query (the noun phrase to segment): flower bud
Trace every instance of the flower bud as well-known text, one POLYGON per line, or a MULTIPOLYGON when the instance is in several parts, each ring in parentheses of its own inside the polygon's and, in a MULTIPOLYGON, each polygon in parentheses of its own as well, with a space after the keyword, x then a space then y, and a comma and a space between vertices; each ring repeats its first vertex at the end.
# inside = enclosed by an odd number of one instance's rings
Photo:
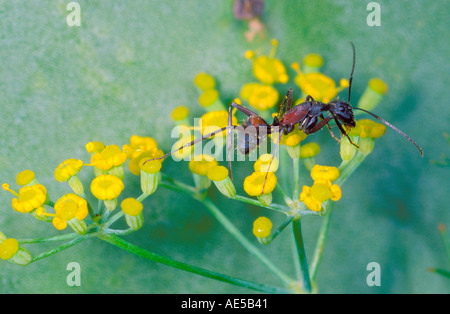
POLYGON ((228 169, 222 166, 216 166, 208 170, 207 176, 215 185, 220 192, 227 197, 232 198, 236 197, 236 190, 234 185, 228 175, 228 169))
POLYGON ((385 82, 378 78, 372 78, 369 82, 367 87, 360 98, 358 103, 358 107, 366 110, 371 111, 379 104, 388 90, 388 86, 385 82))
POLYGON ((127 225, 133 230, 137 230, 141 228, 143 226, 144 218, 142 213, 143 207, 142 203, 137 200, 133 198, 125 198, 121 203, 121 207, 125 217, 127 225))

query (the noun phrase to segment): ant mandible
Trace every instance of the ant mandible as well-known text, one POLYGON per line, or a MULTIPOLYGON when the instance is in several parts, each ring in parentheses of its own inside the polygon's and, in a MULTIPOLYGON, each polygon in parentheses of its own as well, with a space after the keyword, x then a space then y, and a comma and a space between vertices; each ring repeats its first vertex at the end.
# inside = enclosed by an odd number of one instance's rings
MULTIPOLYGON (((170 152, 159 158, 151 159, 145 161, 163 159, 182 149, 196 144, 226 130, 227 132, 227 157, 229 165, 230 177, 232 179, 231 165, 232 143, 232 130, 238 127, 245 129, 252 127, 254 136, 244 136, 243 141, 238 141, 237 147, 242 154, 247 154, 257 147, 261 142, 265 140, 268 134, 279 133, 278 143, 280 143, 281 137, 284 133, 286 135, 294 131, 296 125, 306 134, 312 134, 320 130, 326 125, 332 137, 339 141, 332 132, 329 122, 334 120, 342 136, 347 137, 350 143, 359 148, 350 138, 342 125, 349 129, 353 128, 356 124, 354 118, 353 109, 360 110, 369 114, 382 122, 407 139, 416 146, 423 158, 423 152, 419 145, 403 132, 393 125, 380 117, 364 109, 350 106, 350 102, 352 83, 355 65, 355 49, 354 44, 350 41, 353 51, 353 63, 349 81, 349 92, 347 101, 337 99, 327 103, 316 101, 310 96, 306 97, 304 102, 296 106, 292 107, 292 89, 289 89, 280 107, 279 114, 275 116, 272 125, 268 124, 263 118, 253 111, 241 105, 232 102, 229 107, 228 120, 227 126, 205 135, 170 152), (246 120, 239 126, 232 125, 232 109, 235 108, 247 116, 246 120), (324 118, 324 112, 329 112, 328 116, 324 118)), ((269 169, 279 146, 278 144, 272 154, 272 159, 269 165, 269 169)), ((264 183, 262 192, 264 192, 265 181, 264 183)))

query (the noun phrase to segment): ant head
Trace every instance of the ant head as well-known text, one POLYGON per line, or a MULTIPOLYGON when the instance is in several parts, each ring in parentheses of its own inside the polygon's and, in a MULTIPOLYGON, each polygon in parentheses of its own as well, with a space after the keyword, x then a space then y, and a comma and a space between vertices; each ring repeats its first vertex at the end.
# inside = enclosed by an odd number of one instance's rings
POLYGON ((351 128, 356 126, 353 113, 352 108, 347 102, 340 100, 335 100, 330 103, 331 105, 329 108, 330 113, 331 113, 346 126, 351 128))

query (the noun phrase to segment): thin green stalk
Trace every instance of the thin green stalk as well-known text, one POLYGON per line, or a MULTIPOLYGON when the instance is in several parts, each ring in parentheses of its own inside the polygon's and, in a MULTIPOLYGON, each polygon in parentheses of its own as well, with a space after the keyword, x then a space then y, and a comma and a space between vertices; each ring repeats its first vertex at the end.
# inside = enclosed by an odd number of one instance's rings
POLYGON ((300 163, 300 159, 298 158, 293 158, 293 194, 292 198, 298 200, 300 193, 300 166, 299 168, 300 163))
MULTIPOLYGON (((250 243, 234 225, 230 222, 210 199, 206 194, 200 194, 199 192, 184 184, 180 184, 175 180, 170 180, 170 183, 160 184, 162 186, 175 190, 183 192, 186 194, 203 203, 215 218, 224 226, 226 230, 236 238, 249 252, 255 256, 276 275, 287 284, 291 284, 292 280, 282 272, 261 253, 254 245, 250 243)), ((252 201, 252 203, 257 201, 245 198, 246 197, 238 197, 234 199, 244 199, 248 202, 252 201)))
POLYGON ((204 197, 201 201, 207 207, 210 212, 224 227, 227 231, 247 249, 250 253, 256 257, 270 270, 287 285, 289 285, 292 283, 292 279, 291 279, 275 265, 270 261, 266 257, 261 251, 254 246, 228 219, 208 197, 204 197))
POLYGON ((263 244, 268 244, 272 242, 292 221, 294 218, 294 216, 288 216, 286 220, 278 227, 276 231, 269 236, 260 241, 263 244))
POLYGON ((433 272, 443 276, 450 279, 450 272, 446 270, 442 269, 434 268, 429 268, 431 269, 427 269, 431 272, 433 272))
MULTIPOLYGON (((318 269, 321 261, 324 247, 327 239, 331 218, 332 208, 335 202, 328 202, 326 210, 327 214, 325 216, 320 229, 318 239, 313 257, 313 260, 311 266, 311 277, 312 283, 316 281, 318 269)), ((339 177, 334 183, 340 186, 345 182, 348 178, 359 166, 362 163, 366 156, 358 151, 355 156, 350 162, 345 164, 343 163, 339 168, 341 172, 339 177)))
POLYGON ((239 195, 236 195, 233 199, 235 200, 242 201, 242 202, 257 206, 262 207, 286 214, 290 211, 290 208, 289 207, 277 204, 272 204, 268 206, 266 206, 260 203, 259 200, 254 199, 239 195))
POLYGON ((222 274, 174 260, 154 253, 141 248, 130 243, 114 235, 108 234, 103 234, 100 238, 113 245, 131 253, 159 263, 206 277, 246 288, 269 293, 290 293, 293 291, 283 288, 252 282, 222 274))
POLYGON ((77 233, 69 233, 71 234, 67 234, 51 237, 38 238, 28 239, 24 239, 18 240, 19 244, 39 243, 46 242, 56 241, 60 241, 77 238, 81 236, 77 233))
POLYGON ((291 206, 293 202, 293 200, 285 193, 283 189, 279 183, 277 183, 276 186, 277 191, 280 193, 283 198, 284 202, 289 206, 291 206))
POLYGON ((439 234, 440 234, 443 245, 446 251, 447 257, 447 261, 450 265, 450 244, 446 229, 445 225, 442 223, 438 225, 439 234))
POLYGON ((82 235, 77 238, 53 249, 49 251, 33 257, 32 262, 35 262, 39 260, 50 256, 60 252, 77 244, 83 241, 92 236, 96 235, 96 233, 92 233, 90 234, 82 235))
POLYGON ((318 238, 311 265, 311 281, 314 282, 316 281, 317 272, 321 261, 325 244, 328 234, 329 227, 331 218, 332 209, 334 202, 330 202, 327 209, 327 214, 325 216, 320 229, 318 238))
POLYGON ((312 290, 311 285, 310 273, 309 272, 306 254, 304 246, 302 233, 301 228, 301 223, 300 219, 298 219, 293 221, 293 228, 294 236, 297 248, 298 258, 302 275, 302 284, 303 290, 307 293, 311 293, 312 290))

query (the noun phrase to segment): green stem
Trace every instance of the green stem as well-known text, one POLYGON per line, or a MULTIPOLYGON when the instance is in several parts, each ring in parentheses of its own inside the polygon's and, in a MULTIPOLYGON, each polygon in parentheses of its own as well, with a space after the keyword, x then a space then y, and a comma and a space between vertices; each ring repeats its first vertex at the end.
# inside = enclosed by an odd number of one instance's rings
POLYGON ((293 194, 292 198, 295 200, 296 198, 297 200, 299 199, 300 191, 300 166, 299 168, 300 163, 300 159, 298 158, 294 158, 293 161, 293 194))
POLYGON ((446 251, 447 256, 447 260, 450 265, 450 244, 446 229, 444 224, 440 224, 438 227, 439 233, 440 234, 443 245, 446 251))
POLYGON ((329 227, 331 218, 332 209, 334 202, 330 202, 327 209, 327 214, 325 216, 320 229, 318 238, 312 261, 311 268, 311 281, 314 282, 316 281, 317 271, 321 261, 325 244, 328 234, 329 227))
POLYGON ((283 198, 284 202, 289 206, 291 206, 293 202, 293 200, 285 193, 283 189, 279 183, 277 183, 276 186, 277 191, 280 193, 283 198))
POLYGON ((272 286, 256 283, 222 274, 218 273, 194 266, 168 258, 159 255, 141 248, 130 243, 114 235, 108 234, 103 234, 100 238, 113 245, 129 252, 153 261, 172 267, 210 278, 235 285, 251 289, 268 293, 290 293, 290 290, 283 288, 272 286))
MULTIPOLYGON (((328 202, 326 210, 327 214, 324 219, 321 226, 319 233, 318 239, 313 257, 311 269, 311 277, 312 283, 316 281, 318 269, 321 261, 324 247, 327 239, 331 218, 332 208, 335 202, 328 202)), ((348 178, 359 166, 362 163, 366 156, 358 151, 355 156, 351 161, 347 163, 343 163, 339 168, 341 172, 339 177, 334 183, 340 186, 345 182, 348 178)))
POLYGON ((32 262, 35 262, 39 260, 50 256, 60 252, 61 251, 71 247, 83 241, 92 236, 96 235, 96 233, 90 233, 92 234, 87 234, 74 239, 75 240, 70 241, 49 251, 33 257, 32 262))
POLYGON ((429 271, 432 272, 436 273, 450 279, 450 272, 442 269, 434 268, 430 268, 429 271))
POLYGON ((69 233, 71 234, 67 234, 51 237, 40 238, 28 239, 24 239, 18 240, 19 244, 39 243, 45 242, 56 241, 60 241, 77 238, 81 236, 77 233, 69 233))
POLYGON ((286 214, 288 213, 290 209, 289 207, 277 204, 272 204, 268 206, 266 206, 260 203, 259 200, 257 200, 243 196, 239 195, 236 195, 233 199, 235 200, 242 201, 242 202, 257 206, 262 207, 286 214))
POLYGON ((288 216, 286 220, 280 225, 274 233, 260 241, 263 244, 268 244, 272 242, 292 221, 294 218, 294 216, 288 216))
POLYGON ((255 247, 226 217, 208 197, 204 197, 204 198, 200 200, 207 208, 210 212, 224 227, 236 240, 253 255, 257 258, 270 270, 287 285, 289 285, 292 283, 292 279, 291 279, 263 255, 260 250, 255 247))
POLYGON ((358 151, 355 156, 350 162, 339 167, 339 169, 341 172, 339 177, 334 183, 339 185, 339 186, 343 184, 347 179, 359 166, 364 160, 366 156, 358 151))
MULTIPOLYGON (((160 185, 174 190, 183 192, 193 198, 203 203, 215 218, 224 226, 226 230, 236 238, 249 252, 255 256, 276 275, 287 284, 291 284, 292 280, 282 272, 272 263, 252 244, 243 236, 240 232, 222 213, 206 194, 201 194, 191 187, 172 179, 164 178, 171 183, 165 183, 160 185)), ((260 207, 261 205, 258 201, 250 199, 241 196, 237 196, 233 199, 238 199, 256 205, 257 201, 260 207)), ((281 211, 278 208, 274 210, 281 211)))
POLYGON ((293 221, 293 228, 294 236, 297 248, 298 258, 302 275, 303 290, 307 293, 311 293, 312 290, 311 285, 310 273, 309 272, 306 254, 304 246, 302 233, 301 228, 301 223, 300 219, 298 219, 293 221))

